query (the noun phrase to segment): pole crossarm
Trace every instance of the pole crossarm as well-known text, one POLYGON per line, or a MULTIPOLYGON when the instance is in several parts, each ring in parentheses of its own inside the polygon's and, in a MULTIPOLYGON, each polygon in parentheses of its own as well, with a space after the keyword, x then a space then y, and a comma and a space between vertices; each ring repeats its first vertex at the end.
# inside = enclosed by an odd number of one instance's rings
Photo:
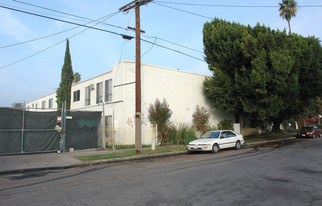
POLYGON ((136 0, 120 8, 119 11, 127 12, 128 11, 136 6, 137 3, 139 7, 140 6, 141 6, 153 1, 154 0, 136 0))

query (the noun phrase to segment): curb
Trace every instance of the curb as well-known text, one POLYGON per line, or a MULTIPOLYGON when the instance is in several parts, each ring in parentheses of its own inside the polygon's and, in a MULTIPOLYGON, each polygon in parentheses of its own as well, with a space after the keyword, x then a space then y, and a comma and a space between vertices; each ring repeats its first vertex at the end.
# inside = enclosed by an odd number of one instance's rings
POLYGON ((249 147, 255 147, 261 145, 263 145, 271 143, 281 142, 285 141, 292 140, 296 139, 296 137, 288 137, 290 138, 285 138, 273 140, 269 140, 254 142, 244 144, 244 146, 249 147))
MULTIPOLYGON (((59 166, 46 167, 34 168, 18 169, 5 171, 1 171, 0 174, 1 175, 17 174, 21 174, 27 172, 31 172, 49 170, 59 170, 68 169, 72 168, 89 166, 98 164, 111 163, 122 162, 140 160, 156 158, 160 158, 170 156, 180 155, 187 154, 187 151, 178 151, 174 152, 171 152, 156 154, 141 155, 117 158, 106 159, 89 161, 85 161, 78 164, 59 166)), ((243 144, 244 148, 254 147, 271 143, 287 141, 296 139, 296 137, 291 137, 287 138, 272 140, 268 140, 249 143, 248 143, 243 144)))
POLYGON ((117 158, 105 159, 89 161, 84 161, 80 163, 76 164, 61 166, 42 167, 36 168, 16 169, 14 170, 2 171, 1 170, 0 175, 19 174, 20 174, 28 172, 42 171, 47 170, 59 170, 68 169, 72 168, 89 166, 98 164, 111 163, 122 162, 140 160, 156 158, 179 155, 185 154, 188 152, 186 151, 177 151, 175 152, 171 152, 156 154, 142 155, 125 157, 117 158))

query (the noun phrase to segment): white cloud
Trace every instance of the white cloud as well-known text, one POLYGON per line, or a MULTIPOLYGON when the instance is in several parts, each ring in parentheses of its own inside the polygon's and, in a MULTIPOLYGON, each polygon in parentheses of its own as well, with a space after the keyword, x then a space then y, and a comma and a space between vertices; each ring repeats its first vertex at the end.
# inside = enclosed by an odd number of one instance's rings
POLYGON ((16 16, 12 14, 12 12, 6 10, 2 10, 0 13, 1 24, 0 25, 0 33, 12 37, 10 38, 14 38, 17 40, 21 40, 19 41, 25 40, 29 37, 33 35, 32 34, 31 30, 22 23, 16 16))

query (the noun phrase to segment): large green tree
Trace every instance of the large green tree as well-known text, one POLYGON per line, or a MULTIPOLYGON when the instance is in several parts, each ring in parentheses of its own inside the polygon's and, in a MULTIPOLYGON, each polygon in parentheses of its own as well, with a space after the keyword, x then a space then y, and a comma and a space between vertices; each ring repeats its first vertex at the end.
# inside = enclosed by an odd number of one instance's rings
POLYGON ((74 76, 73 70, 72 67, 72 63, 70 53, 69 45, 69 41, 67 38, 66 47, 64 62, 61 73, 61 81, 56 93, 57 98, 57 102, 58 108, 61 108, 62 104, 62 103, 66 102, 66 108, 69 109, 70 109, 71 94, 71 87, 73 82, 74 76))
POLYGON ((296 16, 297 10, 297 2, 294 0, 282 0, 282 3, 279 3, 280 9, 279 7, 280 17, 287 20, 289 29, 289 34, 291 34, 291 28, 290 24, 291 18, 296 16))
POLYGON ((204 43, 206 58, 209 68, 213 73, 213 77, 207 78, 204 82, 204 90, 205 94, 211 101, 213 106, 224 111, 235 113, 237 123, 240 114, 246 115, 250 115, 256 119, 257 123, 266 122, 272 122, 276 131, 279 127, 279 125, 282 121, 302 114, 304 110, 312 106, 313 99, 321 94, 321 61, 321 47, 318 40, 313 37, 306 38, 296 35, 287 36, 285 32, 275 31, 264 26, 258 25, 254 27, 246 26, 217 19, 204 25, 204 43))

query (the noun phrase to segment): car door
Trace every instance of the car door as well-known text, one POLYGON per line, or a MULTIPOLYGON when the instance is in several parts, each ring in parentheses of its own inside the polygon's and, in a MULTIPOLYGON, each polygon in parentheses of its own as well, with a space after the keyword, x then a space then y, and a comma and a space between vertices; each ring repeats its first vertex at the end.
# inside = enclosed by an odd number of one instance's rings
POLYGON ((222 131, 220 135, 219 141, 218 143, 220 148, 227 148, 231 145, 228 145, 231 143, 229 143, 230 141, 228 137, 228 133, 226 131, 222 131))
POLYGON ((238 139, 238 136, 234 133, 231 131, 227 131, 227 133, 229 141, 229 147, 235 147, 236 143, 238 139))

